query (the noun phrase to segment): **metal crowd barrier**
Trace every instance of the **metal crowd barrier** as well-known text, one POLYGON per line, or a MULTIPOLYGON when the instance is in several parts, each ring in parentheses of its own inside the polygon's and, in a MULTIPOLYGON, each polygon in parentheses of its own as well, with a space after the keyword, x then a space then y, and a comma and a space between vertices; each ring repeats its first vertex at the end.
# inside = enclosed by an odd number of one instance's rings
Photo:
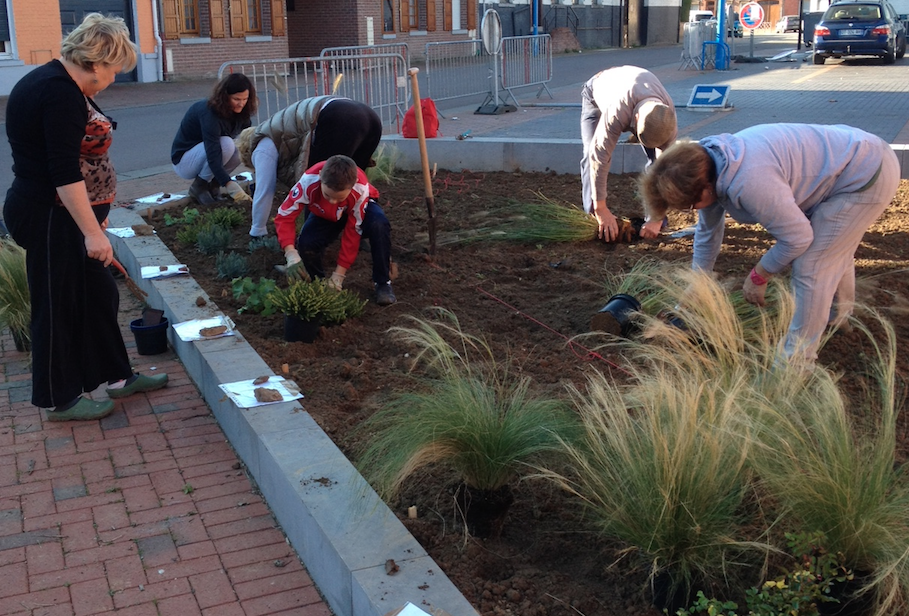
POLYGON ((355 46, 348 46, 324 48, 320 53, 320 57, 343 57, 361 55, 389 54, 398 54, 404 57, 407 68, 411 66, 410 61, 409 49, 407 43, 384 43, 386 44, 355 46))
POLYGON ((705 42, 715 41, 717 36, 716 23, 699 22, 688 22, 683 25, 683 33, 681 61, 679 70, 690 68, 702 70, 706 67, 715 67, 716 57, 716 45, 704 45, 705 42))
POLYGON ((544 89, 552 99, 553 95, 546 84, 552 79, 552 59, 551 38, 549 34, 510 37, 502 38, 502 87, 507 91, 519 106, 512 90, 519 87, 540 86, 536 98, 540 97, 544 89))
POLYGON ((394 124, 398 133, 410 98, 407 63, 403 55, 395 53, 362 53, 346 55, 340 53, 323 57, 314 57, 233 61, 222 64, 218 72, 219 80, 225 73, 242 72, 252 80, 258 94, 259 108, 253 123, 260 122, 293 103, 309 97, 332 94, 365 103, 376 111, 384 124, 394 124))
POLYGON ((490 68, 491 56, 484 50, 482 41, 477 39, 468 41, 442 42, 426 43, 425 50, 426 96, 436 101, 474 95, 485 94, 490 91, 491 68, 490 68))
MULTIPOLYGON (((490 93, 490 81, 493 77, 492 56, 486 52, 480 40, 427 43, 425 49, 427 96, 436 100, 441 100, 490 93)), ((501 54, 500 87, 508 93, 518 106, 513 90, 520 87, 540 86, 537 98, 545 91, 552 97, 547 84, 552 78, 552 51, 550 34, 502 38, 501 54)))

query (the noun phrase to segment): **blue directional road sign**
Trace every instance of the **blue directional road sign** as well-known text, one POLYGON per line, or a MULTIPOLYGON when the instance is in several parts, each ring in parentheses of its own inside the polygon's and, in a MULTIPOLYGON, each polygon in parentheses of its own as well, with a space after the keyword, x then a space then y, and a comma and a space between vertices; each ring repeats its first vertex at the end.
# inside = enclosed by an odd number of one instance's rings
POLYGON ((687 107, 692 108, 726 108, 731 87, 727 85, 700 84, 694 86, 687 107))

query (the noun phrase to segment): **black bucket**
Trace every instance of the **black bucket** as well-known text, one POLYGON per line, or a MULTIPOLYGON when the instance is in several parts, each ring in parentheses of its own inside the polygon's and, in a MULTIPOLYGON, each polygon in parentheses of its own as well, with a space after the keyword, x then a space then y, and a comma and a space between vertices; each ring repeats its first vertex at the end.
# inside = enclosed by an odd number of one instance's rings
POLYGON ((167 331, 169 324, 168 319, 161 317, 159 324, 146 326, 142 318, 134 320, 130 324, 130 328, 135 338, 137 351, 141 355, 155 355, 163 353, 167 351, 167 331))
POLYGON ((321 325, 320 320, 305 320, 289 315, 285 315, 284 322, 284 340, 290 342, 300 342, 313 343, 319 334, 321 325))
POLYGON ((634 324, 631 318, 632 313, 641 311, 641 304, 637 299, 627 294, 616 294, 610 298, 605 306, 591 318, 591 331, 601 331, 618 336, 626 336, 632 331, 634 324))

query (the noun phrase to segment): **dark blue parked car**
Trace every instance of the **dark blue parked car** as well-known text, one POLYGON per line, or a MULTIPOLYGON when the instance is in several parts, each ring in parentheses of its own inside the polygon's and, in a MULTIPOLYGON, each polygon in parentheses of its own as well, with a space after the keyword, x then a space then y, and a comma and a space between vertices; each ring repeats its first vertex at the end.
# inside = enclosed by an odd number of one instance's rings
POLYGON ((887 0, 844 0, 830 5, 814 30, 814 64, 823 64, 828 57, 838 58, 849 56, 874 56, 881 57, 885 63, 889 64, 904 56, 906 51, 906 33, 897 13, 887 0))

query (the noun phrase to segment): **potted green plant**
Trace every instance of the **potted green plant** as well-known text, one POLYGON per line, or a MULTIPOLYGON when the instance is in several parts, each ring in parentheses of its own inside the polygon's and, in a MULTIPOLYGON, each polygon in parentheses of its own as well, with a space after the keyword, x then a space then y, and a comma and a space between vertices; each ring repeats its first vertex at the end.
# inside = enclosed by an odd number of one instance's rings
POLYGON ((359 469, 383 497, 388 499, 396 495, 408 478, 424 467, 434 466, 454 471, 461 481, 453 489, 455 502, 469 532, 476 537, 498 536, 513 498, 510 484, 559 449, 561 441, 570 440, 579 426, 564 401, 533 396, 529 378, 509 374, 509 362, 497 362, 485 341, 462 332, 454 315, 443 309, 437 309, 447 322, 429 322, 413 317, 416 327, 396 327, 391 330, 399 339, 416 347, 416 359, 426 363, 431 376, 424 386, 394 396, 362 427, 371 434, 358 461, 359 469))
POLYGON ((274 307, 285 314, 284 340, 310 342, 314 341, 323 325, 328 326, 338 325, 349 319, 360 315, 366 303, 351 291, 333 289, 324 279, 316 279, 310 282, 304 281, 293 282, 285 289, 278 289, 270 293, 268 297, 274 307))
POLYGON ((11 239, 0 240, 0 326, 5 326, 10 329, 16 349, 22 352, 30 350, 30 297, 27 281, 25 251, 11 239))

